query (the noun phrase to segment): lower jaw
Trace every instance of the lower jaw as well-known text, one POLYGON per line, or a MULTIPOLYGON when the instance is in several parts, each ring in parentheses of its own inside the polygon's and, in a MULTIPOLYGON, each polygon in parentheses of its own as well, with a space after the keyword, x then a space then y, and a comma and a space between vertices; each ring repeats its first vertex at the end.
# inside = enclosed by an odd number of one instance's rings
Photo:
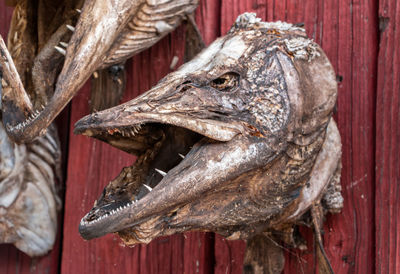
MULTIPOLYGON (((157 149, 157 154, 153 157, 154 150, 149 150, 138 157, 137 161, 132 166, 123 169, 118 177, 109 183, 106 187, 101 197, 96 202, 96 206, 90 211, 93 212, 98 208, 103 208, 108 206, 112 209, 115 206, 123 205, 127 202, 132 201, 134 196, 138 200, 144 197, 148 193, 143 193, 143 190, 148 191, 142 186, 144 184, 152 188, 156 186, 163 178, 157 169, 167 172, 182 161, 182 155, 186 155, 193 145, 203 137, 198 134, 185 129, 170 126, 165 130, 165 138, 159 145, 157 149), (117 195, 120 188, 122 195, 117 195), (133 180, 127 180, 127 177, 133 178, 133 180)), ((149 242, 153 237, 147 236, 150 226, 154 226, 155 222, 160 217, 152 217, 139 225, 119 231, 118 233, 127 245, 149 242)), ((90 215, 86 220, 91 219, 90 215)))

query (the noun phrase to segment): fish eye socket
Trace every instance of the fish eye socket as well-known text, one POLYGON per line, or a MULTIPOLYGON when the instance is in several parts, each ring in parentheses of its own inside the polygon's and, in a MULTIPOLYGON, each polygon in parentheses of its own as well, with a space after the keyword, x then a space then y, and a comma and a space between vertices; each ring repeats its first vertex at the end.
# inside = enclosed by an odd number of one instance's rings
POLYGON ((240 75, 238 73, 232 72, 228 72, 211 81, 210 86, 218 90, 223 91, 229 91, 238 86, 239 84, 240 75))

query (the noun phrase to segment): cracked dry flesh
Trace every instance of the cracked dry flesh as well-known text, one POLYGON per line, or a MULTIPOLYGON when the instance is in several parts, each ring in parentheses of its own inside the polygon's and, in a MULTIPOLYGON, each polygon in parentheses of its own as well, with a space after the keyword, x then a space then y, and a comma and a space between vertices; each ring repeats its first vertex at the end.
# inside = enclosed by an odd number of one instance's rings
MULTIPOLYGON (((36 58, 33 68, 47 68, 60 63, 62 67, 61 71, 55 68, 47 71, 47 74, 40 74, 33 77, 35 92, 47 95, 34 108, 30 107, 30 103, 22 84, 2 100, 10 106, 10 110, 4 112, 3 119, 9 137, 18 142, 28 142, 45 133, 46 128, 63 109, 93 73, 97 70, 124 63, 130 57, 150 47, 176 28, 184 18, 192 13, 198 5, 198 0, 171 0, 167 1, 133 0, 107 1, 85 0, 71 0, 59 5, 47 0, 42 0, 39 6, 51 6, 51 13, 55 13, 58 20, 64 20, 60 27, 54 30, 47 44, 41 46, 42 54, 36 58), (54 82, 48 78, 57 80, 54 82)), ((39 23, 58 26, 58 22, 41 22, 47 20, 39 15, 39 23)), ((0 59, 0 63, 5 67, 11 61, 4 61, 0 59)), ((33 25, 37 18, 33 17, 27 25, 33 25)), ((27 44, 35 42, 33 37, 27 44)), ((32 48, 33 53, 36 48, 32 48)))
POLYGON ((214 231, 232 239, 245 238, 267 231, 285 231, 300 220, 312 205, 321 201, 328 189, 338 189, 330 186, 338 181, 341 144, 337 128, 331 117, 337 94, 335 75, 329 62, 320 47, 307 38, 303 29, 284 23, 263 23, 252 14, 242 14, 227 35, 218 39, 191 61, 167 76, 148 92, 124 104, 82 118, 75 126, 75 132, 97 138, 115 147, 139 156, 134 166, 124 168, 119 176, 108 184, 90 212, 82 218, 79 229, 83 238, 90 239, 117 232, 126 244, 147 243, 156 237, 191 230, 214 231))

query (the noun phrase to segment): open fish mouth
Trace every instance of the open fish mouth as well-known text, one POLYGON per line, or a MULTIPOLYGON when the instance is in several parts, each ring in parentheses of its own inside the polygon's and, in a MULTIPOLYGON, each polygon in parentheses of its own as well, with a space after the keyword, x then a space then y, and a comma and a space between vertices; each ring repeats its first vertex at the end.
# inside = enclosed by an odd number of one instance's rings
MULTIPOLYGON (((107 185, 92 209, 80 222, 79 230, 83 238, 90 239, 116 232, 128 244, 147 243, 156 237, 191 230, 213 231, 227 237, 236 234, 235 238, 242 238, 277 227, 276 223, 285 223, 289 214, 292 222, 303 214, 315 200, 306 198, 307 181, 311 176, 320 179, 319 175, 311 175, 318 153, 322 168, 328 177, 334 172, 340 155, 331 151, 319 155, 336 98, 336 83, 333 77, 332 68, 325 56, 312 42, 303 37, 304 31, 282 23, 270 24, 248 19, 255 15, 245 14, 236 21, 235 26, 226 36, 218 39, 195 58, 164 78, 154 87, 137 98, 113 108, 86 116, 76 123, 74 132, 102 140, 117 148, 138 156, 137 160, 132 166, 124 168, 117 178, 107 185), (290 40, 294 43, 301 42, 304 54, 287 52, 290 40), (326 80, 311 77, 318 72, 327 72, 326 80), (333 154, 328 161, 324 161, 328 154, 333 154), (242 19, 249 22, 242 26, 242 19), (303 207, 296 211, 303 200, 303 207), (300 79, 306 80, 304 87, 300 79), (292 38, 292 32, 299 37, 292 38)), ((319 194, 329 182, 328 179, 320 182, 319 194)), ((334 148, 340 147, 337 135, 332 142, 334 148)))
POLYGON ((117 148, 137 156, 136 162, 131 166, 123 168, 120 174, 106 186, 99 198, 95 201, 94 206, 82 219, 79 226, 79 231, 83 238, 88 239, 99 237, 112 232, 117 232, 126 243, 133 244, 152 241, 163 230, 163 235, 175 233, 185 229, 177 227, 172 228, 172 224, 179 208, 191 201, 190 195, 184 199, 185 189, 179 189, 179 183, 181 177, 189 166, 195 165, 198 155, 197 150, 206 143, 219 143, 229 140, 216 140, 206 136, 213 136, 206 132, 202 134, 186 128, 174 125, 156 122, 140 123, 127 126, 121 126, 106 128, 86 125, 85 118, 76 124, 75 132, 90 136, 104 141, 117 148))

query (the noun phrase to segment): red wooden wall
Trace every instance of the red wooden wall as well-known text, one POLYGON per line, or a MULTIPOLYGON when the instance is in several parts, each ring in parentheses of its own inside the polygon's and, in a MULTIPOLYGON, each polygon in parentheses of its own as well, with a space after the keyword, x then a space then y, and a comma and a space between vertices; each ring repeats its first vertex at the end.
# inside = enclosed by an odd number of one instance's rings
MULTIPOLYGON (((272 21, 279 20, 295 23, 304 22, 309 36, 322 45, 337 72, 339 84, 339 94, 336 118, 343 141, 343 160, 342 183, 345 206, 341 214, 329 216, 325 226, 324 238, 326 250, 336 273, 400 273, 400 52, 400 1, 392 0, 221 0, 200 0, 200 5, 196 12, 196 20, 207 44, 226 32, 239 13, 251 10, 264 20, 272 21)), ((131 164, 134 158, 107 145, 82 136, 76 136, 71 133, 74 123, 88 113, 89 87, 87 84, 75 99, 59 121, 64 142, 66 162, 65 207, 62 213, 63 225, 60 230, 60 240, 50 255, 32 260, 8 244, 0 246, 0 273, 219 273, 241 273, 244 250, 244 243, 240 241, 231 242, 211 233, 189 233, 155 240, 148 245, 141 245, 134 248, 123 247, 117 237, 111 235, 87 242, 81 239, 77 230, 80 219, 89 209, 108 181, 118 174, 122 166, 131 164)), ((124 100, 128 100, 147 90, 170 71, 169 66, 173 56, 178 56, 181 64, 184 47, 184 27, 180 27, 154 47, 133 58, 127 65, 128 80, 124 100)), ((285 273, 315 273, 315 258, 312 242, 312 233, 307 229, 301 229, 309 243, 308 251, 287 250, 285 273)), ((12 9, 6 9, 2 0, 0 4, 0 33, 5 36, 12 9)))

